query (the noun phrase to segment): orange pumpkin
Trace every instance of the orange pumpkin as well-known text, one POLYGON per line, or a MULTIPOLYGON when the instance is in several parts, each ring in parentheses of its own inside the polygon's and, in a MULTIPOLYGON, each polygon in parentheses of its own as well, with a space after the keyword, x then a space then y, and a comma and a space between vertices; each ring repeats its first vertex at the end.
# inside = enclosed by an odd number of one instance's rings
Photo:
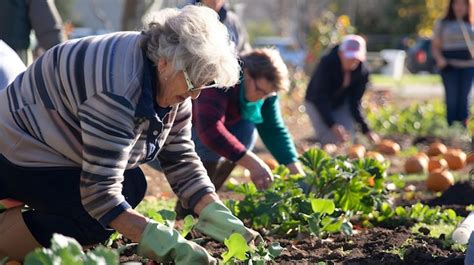
POLYGON ((409 174, 415 173, 419 173, 426 172, 426 171, 428 167, 428 160, 427 160, 424 158, 416 155, 407 159, 404 166, 405 168, 405 172, 409 174))
POLYGON ((436 192, 444 191, 454 184, 454 178, 451 172, 447 170, 439 169, 434 171, 429 174, 427 179, 426 180, 426 185, 429 190, 436 192))
POLYGON ((367 153, 366 151, 365 157, 367 158, 371 158, 380 162, 381 163, 385 161, 385 159, 383 155, 378 152, 374 151, 368 151, 367 153))
POLYGON ((427 161, 429 161, 429 157, 426 153, 422 152, 420 152, 415 155, 416 156, 426 160, 427 161))
POLYGON ((351 146, 348 151, 348 157, 352 159, 359 159, 364 157, 366 150, 366 148, 362 145, 358 144, 354 144, 356 145, 351 146))
POLYGON ((454 170, 462 169, 465 165, 467 156, 466 155, 462 150, 458 149, 448 149, 446 153, 444 155, 444 159, 447 161, 449 169, 454 170))
POLYGON ((323 150, 327 153, 330 154, 334 154, 337 150, 338 149, 337 145, 333 144, 326 144, 323 146, 323 150))
POLYGON ((445 159, 438 157, 431 157, 429 160, 428 166, 428 170, 430 173, 436 170, 441 169, 447 169, 448 167, 447 161, 445 159))
POLYGON ((427 151, 428 156, 436 156, 444 154, 447 152, 447 147, 443 144, 439 142, 434 142, 429 146, 428 153, 427 151))
POLYGON ((389 155, 393 155, 397 154, 400 150, 401 149, 399 144, 391 140, 384 139, 386 140, 382 140, 377 146, 377 151, 383 154, 389 155))

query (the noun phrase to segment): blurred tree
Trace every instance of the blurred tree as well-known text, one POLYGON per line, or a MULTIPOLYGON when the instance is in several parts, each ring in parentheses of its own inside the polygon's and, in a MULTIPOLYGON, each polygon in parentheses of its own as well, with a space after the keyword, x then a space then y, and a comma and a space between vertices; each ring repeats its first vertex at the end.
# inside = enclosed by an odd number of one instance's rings
POLYGON ((269 21, 255 22, 254 21, 246 23, 246 28, 248 32, 249 36, 249 40, 252 44, 256 37, 274 36, 276 35, 276 31, 274 25, 269 21))
POLYGON ((336 44, 341 40, 344 35, 355 33, 356 29, 352 25, 350 19, 347 15, 336 16, 332 11, 325 11, 316 19, 311 23, 307 38, 307 45, 308 49, 307 64, 312 66, 321 57, 322 53, 326 51, 327 48, 336 44))
MULTIPOLYGON (((383 48, 394 48, 398 46, 400 40, 406 37, 427 36, 431 35, 433 25, 435 20, 440 18, 443 14, 448 0, 358 0, 353 2, 359 3, 356 7, 354 22, 355 27, 361 32, 368 35, 377 36, 382 45, 371 48, 377 50, 383 48)), ((369 37, 369 46, 378 40, 371 42, 369 37)), ((337 0, 343 2, 348 0, 337 0)))
POLYGON ((420 36, 431 36, 434 23, 436 20, 441 18, 445 15, 446 9, 447 11, 448 0, 425 0, 426 9, 426 13, 424 13, 421 21, 418 25, 417 29, 420 36))

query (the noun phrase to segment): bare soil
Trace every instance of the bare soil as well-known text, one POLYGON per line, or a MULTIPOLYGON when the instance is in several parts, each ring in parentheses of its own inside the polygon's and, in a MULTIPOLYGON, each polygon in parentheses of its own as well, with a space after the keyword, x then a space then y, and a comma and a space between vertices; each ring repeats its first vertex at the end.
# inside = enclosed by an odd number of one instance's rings
MULTIPOLYGON (((414 236, 407 228, 388 229, 380 227, 358 231, 354 236, 348 237, 341 234, 325 239, 308 238, 300 240, 267 237, 265 242, 278 242, 284 249, 281 256, 275 260, 276 264, 313 264, 325 261, 327 265, 334 264, 351 264, 355 265, 362 264, 457 264, 463 264, 464 254, 447 248, 443 244, 443 240, 418 235, 414 236)), ((211 254, 218 259, 225 250, 224 245, 207 238, 199 238, 200 244, 211 254)), ((131 248, 121 256, 120 262, 128 262, 133 261, 145 264, 154 264, 143 258, 136 255, 136 248, 131 248)))

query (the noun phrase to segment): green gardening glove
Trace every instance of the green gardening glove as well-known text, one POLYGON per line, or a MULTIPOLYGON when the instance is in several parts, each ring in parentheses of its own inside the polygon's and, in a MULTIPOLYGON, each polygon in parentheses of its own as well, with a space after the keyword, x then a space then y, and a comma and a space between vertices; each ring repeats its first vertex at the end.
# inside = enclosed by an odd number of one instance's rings
POLYGON ((263 242, 261 235, 257 232, 244 226, 243 222, 233 215, 226 206, 219 202, 212 202, 205 207, 201 212, 199 216, 199 220, 195 227, 200 232, 220 242, 224 242, 225 239, 229 238, 232 233, 239 233, 244 237, 248 243, 254 242, 255 243, 263 242))
POLYGON ((187 240, 180 235, 179 232, 174 229, 154 221, 150 220, 147 225, 138 245, 138 254, 156 261, 166 263, 173 261, 178 265, 199 264, 217 264, 217 261, 207 253, 205 249, 193 242, 187 240))

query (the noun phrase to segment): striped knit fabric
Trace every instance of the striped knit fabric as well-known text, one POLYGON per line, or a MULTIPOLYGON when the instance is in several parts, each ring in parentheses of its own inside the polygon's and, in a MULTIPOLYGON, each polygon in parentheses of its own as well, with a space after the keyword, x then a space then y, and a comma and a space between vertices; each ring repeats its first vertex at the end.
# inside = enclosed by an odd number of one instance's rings
POLYGON ((90 215, 106 226, 129 206, 121 192, 124 170, 136 167, 158 156, 170 184, 185 206, 193 207, 203 194, 215 190, 194 150, 194 145, 191 139, 191 99, 171 107, 162 119, 157 114, 154 96, 156 72, 152 62, 147 59, 140 46, 140 34, 136 32, 120 32, 111 34, 68 41, 49 50, 33 64, 9 86, 0 93, 0 153, 11 162, 19 166, 36 168, 53 167, 82 167, 80 187, 82 203, 90 215))

